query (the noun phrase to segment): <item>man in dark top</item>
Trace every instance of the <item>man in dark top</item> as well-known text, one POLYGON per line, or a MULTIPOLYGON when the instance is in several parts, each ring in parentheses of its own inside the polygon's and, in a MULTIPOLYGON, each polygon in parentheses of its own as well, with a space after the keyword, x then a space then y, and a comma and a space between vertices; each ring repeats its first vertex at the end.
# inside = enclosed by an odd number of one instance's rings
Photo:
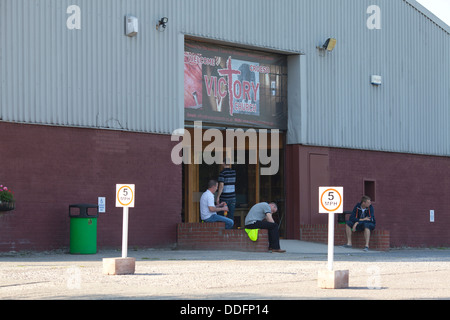
POLYGON ((223 165, 224 169, 220 173, 218 180, 219 184, 218 192, 216 200, 217 205, 224 202, 226 203, 229 210, 227 216, 229 219, 234 220, 234 215, 236 203, 235 185, 236 183, 236 172, 231 166, 229 159, 226 159, 223 165))
POLYGON ((360 203, 355 206, 351 215, 349 219, 346 223, 347 244, 342 247, 351 248, 352 246, 352 232, 359 231, 364 231, 365 241, 365 246, 364 251, 368 251, 371 231, 375 230, 376 223, 373 206, 371 204, 371 199, 367 196, 363 196, 360 203))

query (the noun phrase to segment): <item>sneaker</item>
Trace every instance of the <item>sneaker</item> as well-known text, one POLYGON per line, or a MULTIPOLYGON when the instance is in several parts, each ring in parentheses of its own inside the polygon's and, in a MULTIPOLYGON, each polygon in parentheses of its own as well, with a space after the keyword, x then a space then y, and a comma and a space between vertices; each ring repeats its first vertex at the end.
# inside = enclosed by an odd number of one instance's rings
POLYGON ((286 251, 287 250, 277 249, 272 249, 272 252, 279 253, 285 253, 286 251))
POLYGON ((345 244, 347 245, 343 245, 340 247, 345 248, 352 248, 352 245, 349 245, 345 244))
POLYGON ((369 247, 365 246, 367 247, 364 247, 363 251, 366 252, 370 251, 369 250, 369 247))

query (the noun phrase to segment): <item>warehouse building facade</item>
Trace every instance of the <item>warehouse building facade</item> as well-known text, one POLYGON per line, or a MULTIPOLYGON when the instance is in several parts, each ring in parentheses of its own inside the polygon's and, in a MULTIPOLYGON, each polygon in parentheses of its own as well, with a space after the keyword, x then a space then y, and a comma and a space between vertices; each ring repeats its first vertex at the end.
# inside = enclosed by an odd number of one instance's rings
MULTIPOLYGON (((217 176, 221 165, 195 161, 195 139, 189 142, 191 161, 176 163, 173 155, 182 137, 213 129, 225 136, 228 131, 254 133, 258 141, 269 135, 265 148, 277 156, 279 166, 273 175, 260 174, 267 164, 260 161, 235 165, 238 174, 236 223, 241 224, 249 207, 256 202, 277 200, 282 237, 300 240, 302 225, 326 224, 327 218, 318 214, 318 186, 329 185, 344 186, 344 210, 351 210, 364 193, 372 197, 378 228, 390 231, 391 246, 448 246, 450 218, 446 203, 450 189, 450 28, 414 0, 353 0, 281 1, 259 0, 240 1, 172 0, 156 1, 134 0, 0 0, 0 183, 15 191, 16 210, 0 214, 0 251, 61 248, 69 245, 69 205, 79 203, 97 203, 98 197, 106 197, 106 212, 98 218, 98 244, 102 247, 120 246, 122 219, 121 210, 115 207, 115 184, 132 183, 136 185, 135 208, 130 209, 129 246, 167 246, 176 243, 176 223, 199 221, 198 199, 210 177, 217 176)), ((238 147, 228 147, 224 141, 222 151, 236 160, 238 147)), ((241 148, 248 160, 252 152, 249 141, 241 148)), ((201 139, 202 148, 208 147, 208 139, 201 139)))

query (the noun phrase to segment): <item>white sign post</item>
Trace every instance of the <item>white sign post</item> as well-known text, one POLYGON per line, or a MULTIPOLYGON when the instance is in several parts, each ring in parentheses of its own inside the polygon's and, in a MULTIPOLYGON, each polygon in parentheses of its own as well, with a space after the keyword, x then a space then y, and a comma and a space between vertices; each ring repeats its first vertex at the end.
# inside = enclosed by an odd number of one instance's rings
POLYGON ((128 236, 128 223, 129 213, 128 208, 134 208, 134 202, 135 186, 134 184, 124 185, 116 184, 116 207, 123 207, 123 222, 122 245, 122 258, 127 258, 128 236))
POLYGON ((127 258, 128 238, 128 228, 129 208, 134 208, 135 198, 135 184, 116 184, 116 207, 123 207, 123 219, 122 242, 122 258, 103 259, 103 273, 110 275, 117 275, 134 274, 135 270, 135 258, 127 258))
POLYGON ((328 261, 327 270, 324 272, 319 270, 319 287, 331 289, 344 288, 348 287, 348 270, 342 271, 333 271, 334 253, 334 240, 335 218, 335 214, 343 213, 343 203, 344 201, 343 196, 344 192, 343 187, 319 187, 319 214, 328 214, 328 261))
POLYGON ((329 215, 328 224, 328 268, 331 272, 333 270, 334 248, 334 227, 335 213, 343 213, 343 187, 319 187, 319 213, 329 215))

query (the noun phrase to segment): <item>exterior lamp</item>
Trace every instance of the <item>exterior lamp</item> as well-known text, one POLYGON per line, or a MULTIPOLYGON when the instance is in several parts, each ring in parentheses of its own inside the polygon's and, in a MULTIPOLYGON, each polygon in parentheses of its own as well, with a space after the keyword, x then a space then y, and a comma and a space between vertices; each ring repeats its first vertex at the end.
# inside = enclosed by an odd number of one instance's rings
POLYGON ((159 20, 157 26, 156 24, 156 29, 161 32, 165 31, 166 27, 167 27, 168 19, 167 17, 164 17, 159 20))
POLYGON ((328 38, 325 43, 321 46, 317 46, 317 48, 324 56, 325 52, 329 52, 333 51, 337 43, 337 40, 334 38, 328 38))
POLYGON ((327 39, 323 46, 323 49, 329 51, 333 51, 334 47, 335 48, 337 41, 337 40, 333 38, 328 38, 330 39, 327 39))

